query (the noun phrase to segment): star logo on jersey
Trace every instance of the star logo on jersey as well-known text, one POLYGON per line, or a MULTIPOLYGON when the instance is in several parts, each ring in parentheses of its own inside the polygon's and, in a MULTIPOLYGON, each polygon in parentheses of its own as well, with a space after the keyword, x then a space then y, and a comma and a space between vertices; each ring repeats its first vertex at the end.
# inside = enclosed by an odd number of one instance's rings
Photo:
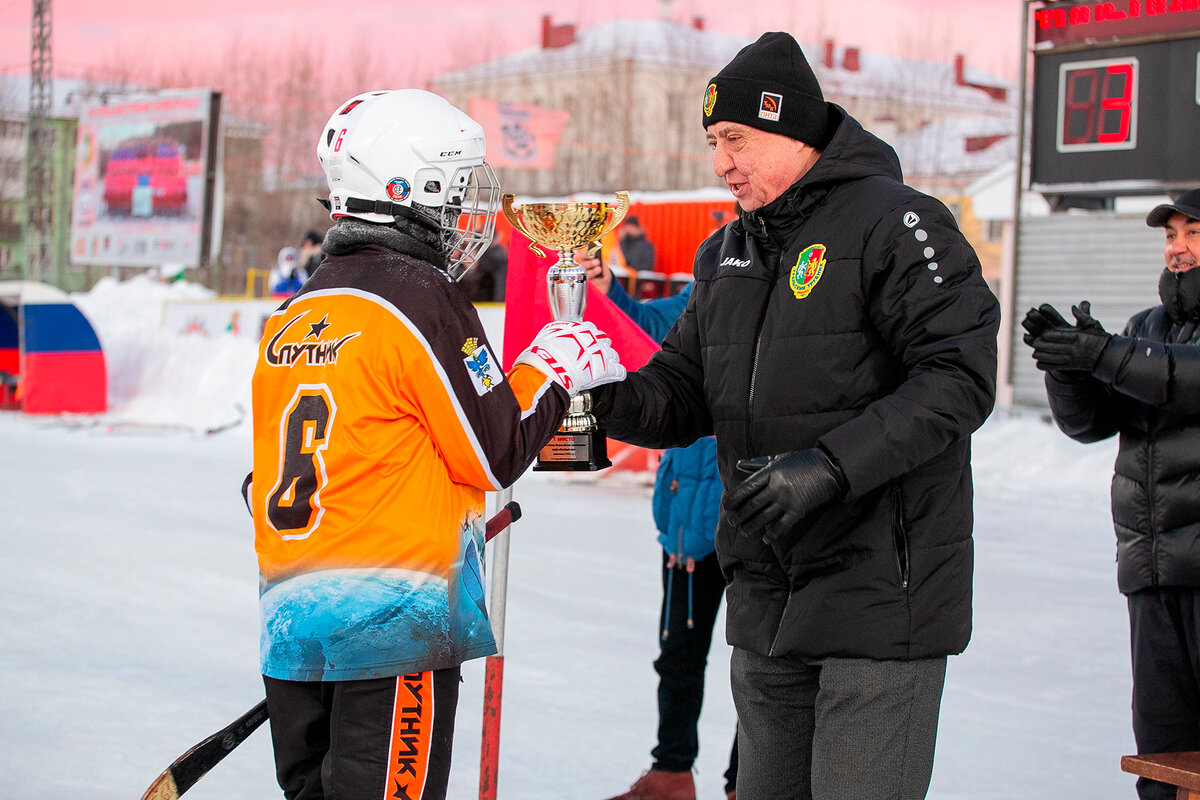
POLYGON ((305 338, 313 337, 319 340, 322 333, 329 326, 327 314, 318 322, 310 324, 310 332, 305 338))
POLYGON ((465 355, 464 362, 477 392, 481 396, 503 381, 503 376, 491 355, 486 345, 480 345, 477 337, 470 337, 464 344, 461 350, 465 355))
POLYGON ((308 323, 309 332, 298 340, 287 341, 297 335, 302 326, 296 328, 297 333, 288 334, 294 327, 310 313, 306 311, 289 320, 269 341, 264 354, 265 362, 271 366, 289 367, 297 365, 331 365, 336 364, 339 352, 346 343, 362 334, 360 330, 335 339, 322 341, 321 336, 330 325, 327 314, 319 322, 308 323), (308 340, 315 337, 315 341, 308 340))
POLYGON ((808 296, 821 278, 826 264, 826 247, 821 244, 814 244, 804 249, 799 255, 796 265, 792 268, 789 279, 789 285, 797 299, 802 299, 808 296))

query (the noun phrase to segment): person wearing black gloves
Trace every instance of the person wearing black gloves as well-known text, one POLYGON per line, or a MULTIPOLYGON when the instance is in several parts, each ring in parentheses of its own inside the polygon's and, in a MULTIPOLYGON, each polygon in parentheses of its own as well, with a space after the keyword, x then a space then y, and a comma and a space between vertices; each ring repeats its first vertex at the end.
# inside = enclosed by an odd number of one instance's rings
MULTIPOLYGON (((1055 424, 1069 437, 1085 444, 1120 435, 1112 485, 1111 505, 1117 541, 1117 583, 1126 598, 1130 620, 1133 682, 1132 721, 1138 753, 1200 750, 1200 535, 1200 284, 1200 188, 1149 212, 1146 224, 1166 230, 1165 265, 1158 284, 1161 304, 1133 315, 1121 335, 1110 335, 1091 315, 1087 301, 1073 308, 1074 326, 1048 304, 1030 310, 1022 323, 1037 366, 1042 371, 1055 424)), ((1168 800, 1175 797, 1175 787, 1140 777, 1136 787, 1141 800, 1168 800)))
POLYGON ((841 496, 844 490, 844 477, 825 452, 818 447, 774 456, 742 459, 737 462, 738 469, 751 474, 726 497, 723 504, 734 523, 743 534, 760 536, 766 544, 776 543, 795 528, 804 517, 841 496))
POLYGON ((626 380, 593 389, 594 410, 611 437, 648 447, 682 446, 714 433, 725 499, 714 545, 727 586, 727 639, 732 646, 731 686, 739 719, 737 800, 845 800, 864 797, 923 798, 930 782, 947 657, 962 651, 970 639, 973 554, 970 436, 989 414, 994 402, 999 305, 983 280, 977 257, 942 203, 903 184, 895 152, 824 96, 799 46, 790 34, 772 31, 743 49, 705 88, 702 116, 715 170, 738 203, 739 216, 712 234, 698 249, 689 304, 650 361, 626 380))
POLYGON ((1090 301, 1084 301, 1071 309, 1077 325, 1071 325, 1051 306, 1044 304, 1040 308, 1031 310, 1022 325, 1028 331, 1024 338, 1027 344, 1035 346, 1034 357, 1039 369, 1047 371, 1090 374, 1093 370, 1111 339, 1111 335, 1090 315, 1090 301))

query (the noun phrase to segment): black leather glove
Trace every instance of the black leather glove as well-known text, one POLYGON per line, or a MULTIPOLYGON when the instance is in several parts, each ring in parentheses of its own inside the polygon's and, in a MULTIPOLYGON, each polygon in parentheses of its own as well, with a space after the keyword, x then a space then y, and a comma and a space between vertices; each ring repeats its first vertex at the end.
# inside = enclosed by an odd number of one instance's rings
POLYGON ((1043 304, 1038 307, 1030 309, 1021 323, 1026 332, 1022 339, 1026 344, 1032 347, 1037 338, 1055 327, 1072 327, 1054 307, 1048 304, 1043 304))
POLYGON ((775 542, 793 528, 802 518, 840 497, 844 491, 844 475, 820 447, 770 456, 739 460, 736 465, 740 470, 753 473, 724 497, 723 506, 741 533, 760 537, 768 544, 775 542))
POLYGON ((1071 372, 1091 374, 1112 336, 1090 314, 1090 302, 1084 301, 1071 309, 1076 321, 1076 326, 1055 327, 1042 334, 1033 341, 1034 357, 1038 369, 1051 372, 1071 372))

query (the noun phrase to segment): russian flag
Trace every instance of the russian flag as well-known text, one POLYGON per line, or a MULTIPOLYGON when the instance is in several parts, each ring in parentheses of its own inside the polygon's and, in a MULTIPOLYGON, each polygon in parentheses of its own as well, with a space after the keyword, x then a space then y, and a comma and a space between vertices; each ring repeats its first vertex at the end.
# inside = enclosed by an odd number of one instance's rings
POLYGON ((65 293, 49 285, 26 281, 0 284, 0 294, 5 306, 4 319, 0 320, 0 370, 19 374, 19 399, 24 412, 34 414, 83 413, 103 413, 107 408, 107 381, 105 360, 99 340, 89 321, 65 293), (21 334, 14 346, 13 335, 17 330, 21 334))

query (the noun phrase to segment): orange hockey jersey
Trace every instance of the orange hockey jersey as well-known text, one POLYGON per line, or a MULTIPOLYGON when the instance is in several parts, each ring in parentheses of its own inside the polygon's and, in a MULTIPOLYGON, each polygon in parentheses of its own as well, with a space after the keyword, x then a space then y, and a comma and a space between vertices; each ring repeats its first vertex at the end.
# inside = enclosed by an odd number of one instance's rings
POLYGON ((287 680, 338 680, 383 677, 452 666, 496 651, 484 604, 483 537, 484 492, 513 484, 556 430, 566 409, 567 393, 534 368, 522 365, 504 375, 473 307, 444 272, 420 260, 373 244, 344 255, 329 255, 307 284, 267 321, 253 378, 254 459, 250 497, 261 578, 261 662, 264 675, 287 680))

